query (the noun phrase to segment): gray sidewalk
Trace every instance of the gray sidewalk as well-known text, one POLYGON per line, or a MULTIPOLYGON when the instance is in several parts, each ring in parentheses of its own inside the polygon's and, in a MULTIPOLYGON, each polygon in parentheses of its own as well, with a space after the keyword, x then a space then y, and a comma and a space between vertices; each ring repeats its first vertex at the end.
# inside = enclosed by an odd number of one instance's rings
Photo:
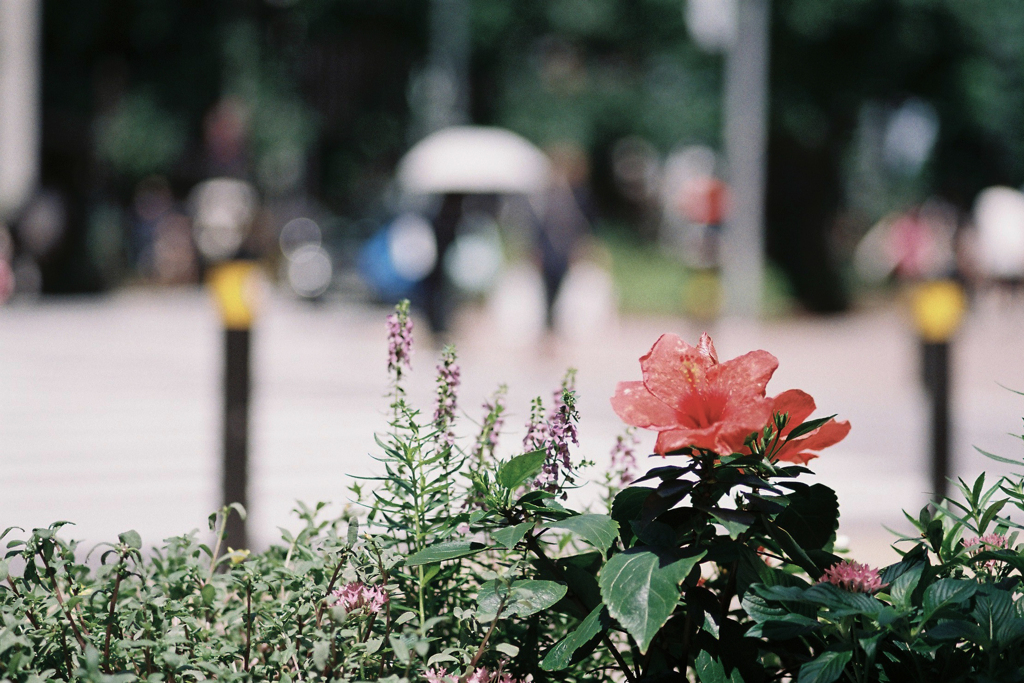
MULTIPOLYGON (((55 300, 0 308, 0 525, 40 526, 61 518, 77 522, 71 533, 90 542, 113 539, 118 532, 134 526, 148 544, 202 525, 217 503, 221 331, 211 304, 201 291, 128 291, 107 298, 55 300)), ((821 480, 839 491, 843 528, 858 558, 879 562, 891 556, 884 524, 903 528, 901 507, 916 512, 927 500, 925 398, 920 388, 917 347, 896 305, 830 319, 801 318, 750 325, 721 323, 710 329, 723 360, 757 347, 767 349, 781 360, 769 394, 795 387, 814 395, 821 414, 835 413, 854 424, 850 437, 813 463, 821 480)), ((295 500, 347 503, 348 474, 373 474, 374 431, 386 428, 385 309, 338 303, 314 306, 272 297, 255 330, 255 392, 253 404, 251 526, 256 546, 274 541, 277 527, 296 525, 289 512, 295 500)), ((499 383, 509 383, 509 413, 503 442, 509 455, 522 437, 530 398, 542 394, 547 401, 568 364, 579 369, 582 453, 603 464, 621 425, 607 402, 619 380, 640 379, 638 359, 662 332, 673 331, 694 342, 702 329, 682 320, 625 319, 584 330, 544 351, 507 335, 508 321, 495 321, 493 309, 465 310, 457 335, 463 379, 459 405, 478 420, 480 405, 499 383)), ((956 349, 955 462, 959 473, 969 477, 989 466, 971 444, 1011 457, 1022 456, 1022 442, 1006 435, 1020 429, 1024 400, 996 384, 1024 388, 1023 313, 983 308, 973 313, 956 349)), ((435 353, 422 342, 416 351, 410 395, 430 411, 435 353)), ((645 435, 643 447, 651 447, 654 435, 645 435)))

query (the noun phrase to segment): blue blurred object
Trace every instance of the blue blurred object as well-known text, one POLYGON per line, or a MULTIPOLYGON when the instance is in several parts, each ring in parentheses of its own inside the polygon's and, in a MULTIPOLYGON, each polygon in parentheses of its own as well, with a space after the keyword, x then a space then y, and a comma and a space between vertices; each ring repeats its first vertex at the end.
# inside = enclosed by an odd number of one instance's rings
POLYGON ((418 282, 407 278, 400 274, 395 266, 390 247, 390 225, 385 225, 374 234, 361 248, 358 260, 358 270, 363 279, 377 297, 385 301, 396 301, 403 298, 411 298, 417 289, 418 282))

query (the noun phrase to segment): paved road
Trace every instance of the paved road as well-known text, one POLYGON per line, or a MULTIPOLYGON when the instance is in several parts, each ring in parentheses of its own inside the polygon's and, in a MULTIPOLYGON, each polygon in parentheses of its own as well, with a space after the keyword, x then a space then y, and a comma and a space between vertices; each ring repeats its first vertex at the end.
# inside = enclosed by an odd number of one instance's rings
MULTIPOLYGON (((220 331, 207 297, 199 291, 129 291, 103 298, 52 300, 0 309, 0 525, 40 526, 58 518, 77 521, 73 533, 90 541, 109 540, 129 526, 138 529, 148 543, 202 525, 216 504, 219 437, 220 331)), ((256 545, 272 542, 278 526, 295 526, 289 512, 295 500, 346 502, 347 474, 372 474, 373 431, 386 428, 384 309, 340 302, 314 306, 278 297, 271 299, 255 333, 256 384, 253 409, 251 522, 256 545)), ((852 435, 815 463, 821 479, 838 490, 843 511, 842 528, 859 558, 879 561, 890 556, 889 535, 880 525, 901 526, 900 507, 917 511, 926 501, 924 397, 919 387, 916 346, 896 305, 829 319, 797 318, 758 324, 719 323, 711 329, 723 359, 759 347, 778 355, 781 365, 769 388, 770 393, 797 386, 814 395, 820 408, 852 421, 852 435)), ((567 364, 579 368, 582 451, 601 463, 621 426, 607 403, 617 380, 639 378, 638 359, 662 331, 675 331, 694 342, 702 329, 690 322, 672 319, 619 319, 592 315, 557 345, 538 348, 529 335, 512 335, 507 295, 491 307, 465 311, 457 337, 463 371, 462 406, 475 418, 478 404, 502 381, 510 384, 509 448, 521 439, 531 396, 550 396, 567 364)), ((1024 313, 988 306, 972 315, 956 350, 957 471, 972 476, 988 463, 970 449, 971 443, 1009 456, 1022 456, 1022 442, 1006 435, 1020 429, 1024 400, 996 384, 1024 388, 1024 313)), ((415 356, 411 395, 429 409, 435 352, 422 342, 415 356)))

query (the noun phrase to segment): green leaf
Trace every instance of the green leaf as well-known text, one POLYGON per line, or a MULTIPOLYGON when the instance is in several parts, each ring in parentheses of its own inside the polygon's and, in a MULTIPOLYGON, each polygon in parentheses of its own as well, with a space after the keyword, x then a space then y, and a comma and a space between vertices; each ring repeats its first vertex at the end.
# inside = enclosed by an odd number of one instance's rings
POLYGON ((807 421, 795 427, 788 435, 786 440, 787 442, 809 433, 820 427, 837 416, 834 415, 807 421))
POLYGON ((347 535, 347 544, 350 546, 354 546, 358 540, 359 526, 358 519, 354 519, 348 524, 347 535))
POLYGON ((802 568, 813 578, 821 577, 824 568, 818 566, 808 555, 800 545, 792 538, 788 532, 773 523, 767 523, 766 529, 773 540, 775 540, 792 562, 802 568))
POLYGON ((599 635, 607 630, 609 615, 604 605, 599 605, 570 633, 553 647, 546 655, 541 663, 541 668, 547 671, 559 671, 568 667, 575 652, 599 635))
POLYGON ((509 643, 500 643, 495 646, 495 649, 511 658, 517 657, 520 651, 519 647, 509 643))
POLYGON ((201 596, 203 604, 208 607, 212 605, 214 601, 216 593, 215 586, 212 584, 206 584, 201 590, 201 596))
POLYGON ((833 490, 821 484, 816 484, 794 491, 786 496, 789 500, 789 504, 775 519, 775 524, 786 531, 805 551, 826 548, 830 543, 838 527, 839 507, 837 496, 833 490))
POLYGON ((570 517, 560 521, 547 523, 550 528, 566 529, 575 533, 603 552, 607 552, 614 542, 618 532, 618 523, 612 520, 609 516, 601 514, 584 514, 570 517))
POLYGON ((491 535, 492 539, 506 548, 511 550, 523 539, 528 531, 534 526, 534 522, 524 522, 516 525, 491 531, 491 535))
MULTIPOLYGON (((819 620, 800 614, 790 613, 777 617, 772 617, 754 626, 745 635, 749 637, 763 637, 773 640, 785 640, 804 635, 818 630, 821 626, 819 620)), ((744 599, 744 608, 748 605, 749 594, 744 599)))
POLYGON ((810 601, 828 608, 833 616, 840 617, 859 615, 865 615, 876 618, 886 606, 871 595, 847 591, 827 583, 821 583, 810 587, 804 591, 804 600, 810 601))
POLYGON ((889 587, 888 592, 894 603, 905 608, 910 606, 911 597, 919 582, 923 572, 924 564, 918 564, 902 574, 894 580, 889 587))
POLYGON ((709 509, 705 510, 710 513, 718 523, 722 524, 726 529, 730 537, 734 540, 751 526, 755 520, 755 516, 750 513, 742 511, 725 509, 709 509))
POLYGON ((628 547, 634 535, 629 522, 640 519, 642 513, 644 501, 653 493, 653 489, 633 486, 622 490, 615 496, 611 508, 611 517, 618 523, 624 547, 628 547))
POLYGON ((978 588, 978 584, 972 581, 946 578, 937 581, 926 589, 923 600, 923 607, 925 614, 924 620, 940 608, 948 604, 962 602, 974 595, 978 588))
POLYGON ((613 556, 600 572, 599 583, 602 597, 610 613, 637 641, 642 653, 646 652, 653 638, 670 617, 680 598, 680 584, 705 555, 704 551, 695 556, 682 557, 664 552, 654 552, 644 549, 633 549, 613 556))
POLYGON ((517 488, 530 478, 536 475, 540 470, 546 457, 546 450, 537 450, 514 457, 509 461, 501 465, 496 476, 497 482, 506 489, 513 490, 517 488))
POLYGON ((313 660, 315 667, 319 670, 323 670, 326 666, 328 658, 330 654, 330 642, 325 640, 321 640, 314 643, 313 650, 313 660))
POLYGON ((695 660, 695 667, 700 683, 743 683, 743 679, 738 669, 733 668, 729 675, 726 675, 725 668, 720 660, 711 656, 707 650, 702 650, 695 660))
POLYGON ((488 546, 482 543, 469 541, 446 541, 429 547, 412 554, 406 560, 406 566, 415 566, 440 562, 472 555, 486 549, 488 546))
POLYGON ((511 586, 506 586, 495 579, 483 585, 478 594, 477 601, 478 605, 477 618, 483 622, 493 621, 498 616, 498 611, 504 599, 504 605, 501 609, 500 618, 506 618, 516 615, 523 617, 528 616, 549 608, 563 598, 567 591, 567 587, 554 581, 534 580, 513 581, 511 586))
POLYGON ((4 581, 8 578, 9 574, 9 567, 7 559, 0 559, 0 581, 4 581))
POLYGON ((119 534, 118 537, 121 543, 128 546, 130 548, 138 550, 142 548, 142 543, 141 538, 138 532, 134 530, 130 530, 119 534))
POLYGON ((852 651, 826 652, 815 659, 802 665, 799 672, 797 683, 832 683, 840 678, 846 665, 852 658, 852 651))

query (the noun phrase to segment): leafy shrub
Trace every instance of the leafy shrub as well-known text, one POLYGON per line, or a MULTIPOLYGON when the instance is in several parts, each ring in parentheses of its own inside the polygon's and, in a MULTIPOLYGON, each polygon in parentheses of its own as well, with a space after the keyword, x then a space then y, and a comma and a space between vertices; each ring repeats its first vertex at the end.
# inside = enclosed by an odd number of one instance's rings
POLYGON ((1019 647, 1024 634, 1019 584, 1024 559, 1015 547, 1017 525, 1001 513, 1008 504, 1024 509, 1024 480, 1004 478, 986 490, 983 478, 961 488, 966 501, 941 503, 912 520, 921 532, 899 562, 880 571, 840 558, 834 546, 840 508, 833 490, 801 480, 817 452, 846 436, 849 424, 812 418, 814 399, 795 389, 768 398, 765 388, 778 362, 763 350, 721 363, 708 336, 694 348, 667 334, 641 359, 644 381, 620 383, 612 405, 632 427, 658 430, 657 454, 681 458, 635 478, 631 431, 616 441, 604 511, 569 509, 566 496, 587 463, 575 459, 577 417, 571 372, 547 409, 535 399, 521 455, 504 460, 496 456, 505 415, 503 388, 488 401, 478 434, 465 449, 454 436, 460 375, 453 348, 441 355, 434 413, 426 417, 408 403, 402 383, 410 369, 411 329, 406 305, 389 318, 390 430, 379 438, 381 477, 351 486, 363 513, 325 520, 323 505, 297 508, 304 528, 262 553, 220 548, 226 516, 245 512, 232 506, 211 517, 212 549, 194 531, 144 553, 140 535, 131 531, 85 555, 58 534, 64 522, 10 541, 0 572, 0 681, 135 680, 426 681, 430 683, 514 683, 524 681, 639 681, 764 682, 1019 680, 1024 670, 1019 647))

